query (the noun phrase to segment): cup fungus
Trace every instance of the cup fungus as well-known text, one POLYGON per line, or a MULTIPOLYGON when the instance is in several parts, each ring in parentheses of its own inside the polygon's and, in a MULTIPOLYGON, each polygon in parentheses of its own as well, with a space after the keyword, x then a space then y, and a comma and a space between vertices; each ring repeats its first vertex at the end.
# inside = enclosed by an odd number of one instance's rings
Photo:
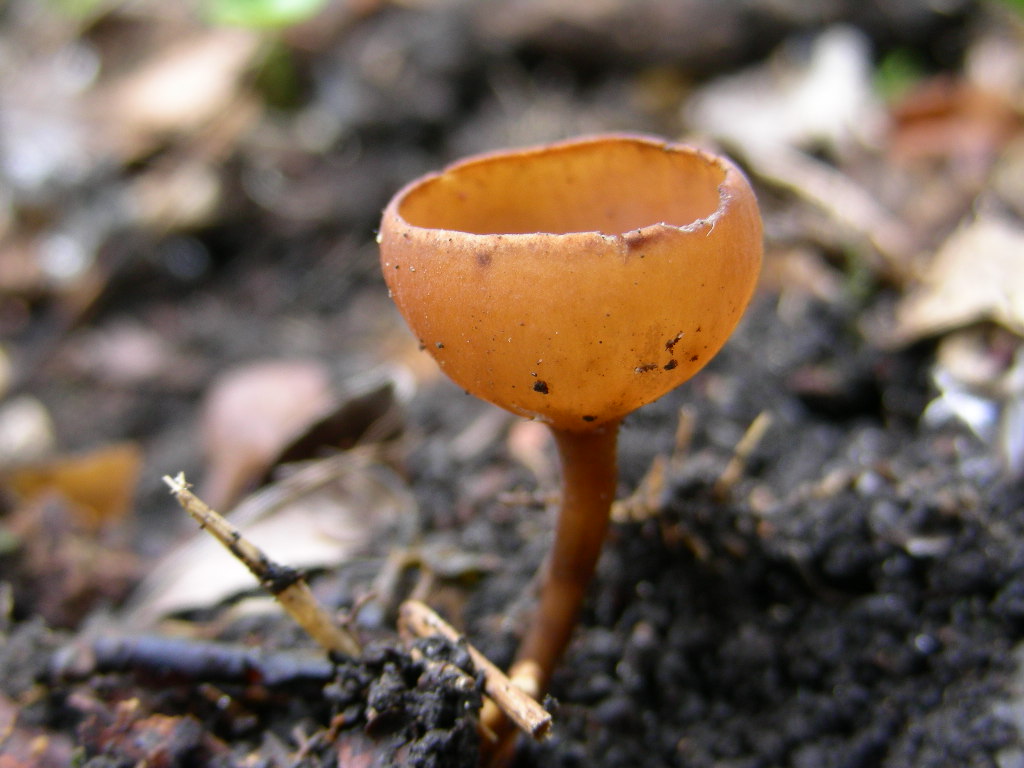
POLYGON ((736 326, 754 290, 762 258, 762 227, 754 194, 742 173, 729 161, 691 147, 642 136, 614 134, 474 157, 414 181, 397 193, 384 212, 379 238, 382 268, 391 295, 410 327, 448 376, 467 391, 519 415, 544 421, 553 433, 562 465, 562 501, 553 548, 545 568, 536 616, 524 636, 511 677, 535 697, 543 693, 554 665, 566 646, 603 544, 616 485, 616 435, 621 418, 690 378, 716 354, 736 326))

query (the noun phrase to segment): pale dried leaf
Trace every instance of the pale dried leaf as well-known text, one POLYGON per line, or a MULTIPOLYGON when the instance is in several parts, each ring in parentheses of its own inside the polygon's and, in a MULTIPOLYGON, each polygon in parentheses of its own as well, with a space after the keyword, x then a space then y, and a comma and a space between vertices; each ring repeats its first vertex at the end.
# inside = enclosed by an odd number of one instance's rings
POLYGON ((833 147, 874 133, 878 126, 879 107, 872 91, 869 43, 863 34, 849 27, 837 26, 826 30, 814 40, 806 57, 795 56, 791 47, 783 47, 766 63, 741 73, 713 81, 697 93, 685 107, 686 117, 692 126, 746 152, 770 150, 779 147, 805 147, 812 144, 833 147))
POLYGON ((241 77, 258 51, 260 38, 254 33, 238 29, 218 28, 195 34, 175 45, 161 50, 142 66, 107 86, 95 99, 96 118, 104 136, 115 141, 114 153, 128 158, 150 147, 154 141, 176 133, 188 133, 200 128, 222 114, 236 99, 241 77))
MULTIPOLYGON (((415 502, 400 479, 384 465, 377 463, 369 452, 355 451, 311 464, 243 501, 228 518, 249 539, 278 564, 301 569, 335 566, 367 552, 371 544, 386 532, 415 525, 415 502)), ((142 627, 175 613, 213 606, 228 598, 257 588, 253 575, 206 532, 197 532, 191 539, 158 562, 137 590, 123 617, 131 626, 142 627)), ((407 538, 399 533, 388 540, 407 538)))
POLYGON ((910 292, 897 307, 894 341, 906 343, 985 320, 997 322, 1018 335, 1024 335, 1024 228, 1014 222, 984 215, 958 229, 940 248, 918 288, 910 292))

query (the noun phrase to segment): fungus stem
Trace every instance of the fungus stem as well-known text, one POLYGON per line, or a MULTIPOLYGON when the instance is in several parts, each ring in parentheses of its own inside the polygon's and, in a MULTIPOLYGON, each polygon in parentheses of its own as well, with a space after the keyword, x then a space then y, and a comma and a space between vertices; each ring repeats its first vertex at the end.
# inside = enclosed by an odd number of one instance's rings
POLYGON ((562 503, 558 518, 553 546, 545 567, 536 614, 522 642, 510 677, 529 694, 539 698, 544 694, 552 671, 567 646, 589 583, 594 573, 606 534, 617 482, 616 447, 618 425, 617 420, 590 432, 573 432, 552 428, 562 466, 562 503))

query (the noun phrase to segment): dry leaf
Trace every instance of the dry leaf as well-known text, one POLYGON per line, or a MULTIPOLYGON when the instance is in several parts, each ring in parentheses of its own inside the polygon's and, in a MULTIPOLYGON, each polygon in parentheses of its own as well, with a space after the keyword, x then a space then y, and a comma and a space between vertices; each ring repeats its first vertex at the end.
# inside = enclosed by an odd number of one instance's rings
POLYGON ((896 162, 909 163, 925 159, 948 158, 986 166, 1016 133, 1022 123, 1013 105, 998 94, 967 81, 938 77, 922 84, 906 95, 894 109, 892 130, 888 147, 889 154, 896 162))
POLYGON ((10 470, 2 481, 27 503, 32 503, 49 494, 55 494, 64 499, 76 517, 76 522, 85 529, 95 531, 104 526, 124 520, 131 510, 142 459, 139 447, 133 443, 121 443, 100 448, 79 456, 59 458, 10 470))
POLYGON ((110 149, 120 157, 130 158, 151 148, 154 142, 176 133, 190 133, 222 115, 237 99, 240 79, 258 51, 260 40, 258 35, 241 29, 219 28, 191 35, 176 45, 160 49, 149 61, 98 93, 94 105, 96 109, 95 119, 104 135, 115 142, 110 149))
POLYGON ((795 56, 791 45, 783 46, 768 62, 738 74, 714 80, 696 93, 685 106, 684 115, 690 126, 719 140, 743 157, 748 168, 759 177, 796 194, 826 212, 843 238, 851 233, 867 239, 886 260, 876 267, 899 274, 902 261, 914 250, 914 239, 903 224, 890 214, 874 194, 837 167, 818 159, 806 150, 827 150, 838 155, 856 143, 873 143, 884 125, 880 104, 872 89, 869 41, 857 30, 837 25, 824 31, 812 42, 805 56, 795 56))
POLYGON ((506 445, 510 457, 517 461, 530 470, 540 487, 554 487, 557 481, 556 463, 552 459, 552 438, 546 426, 538 422, 518 420, 509 424, 506 445))
POLYGON ((685 107, 686 118, 692 126, 746 152, 762 153, 779 147, 842 146, 853 138, 871 134, 878 128, 879 106, 872 92, 869 42, 863 34, 850 27, 836 26, 823 31, 813 42, 806 57, 794 56, 791 47, 784 46, 766 63, 742 73, 714 80, 698 92, 685 107))
POLYGON ((204 410, 202 430, 210 468, 201 495, 212 507, 227 510, 244 490, 266 479, 273 467, 322 455, 325 448, 332 451, 350 448, 360 442, 380 441, 394 436, 402 423, 394 375, 373 373, 335 387, 326 367, 315 361, 271 361, 251 364, 226 373, 212 388, 204 410))
POLYGON ((275 457, 311 423, 331 409, 333 398, 329 371, 321 362, 309 360, 256 361, 220 375, 211 386, 203 407, 201 433, 209 467, 200 495, 212 507, 224 511, 232 505, 243 491, 266 473, 275 457))
MULTIPOLYGON (((230 516, 230 522, 277 563, 301 569, 337 565, 363 552, 383 533, 397 526, 415 526, 415 503, 402 481, 389 469, 375 461, 370 451, 353 451, 310 464, 243 501, 230 516)), ((144 627, 163 617, 183 611, 209 607, 229 597, 252 590, 257 586, 251 573, 210 536, 199 531, 187 543, 173 551, 156 564, 137 591, 123 617, 133 627, 144 627)), ((388 540, 403 540, 409 535, 397 535, 388 540)))
POLYGON ((1024 335, 1024 229, 1019 224, 992 216, 983 215, 959 229, 946 241, 935 256, 919 288, 910 292, 897 307, 894 342, 906 343, 985 320, 995 321, 1019 335, 1024 335))

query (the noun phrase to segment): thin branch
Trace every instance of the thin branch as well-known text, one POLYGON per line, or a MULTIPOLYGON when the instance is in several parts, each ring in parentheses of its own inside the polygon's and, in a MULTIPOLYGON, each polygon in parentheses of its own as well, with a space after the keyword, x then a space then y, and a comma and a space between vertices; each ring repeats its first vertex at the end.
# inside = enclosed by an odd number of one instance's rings
POLYGON ((329 652, 354 657, 361 653, 361 644, 352 632, 337 625, 329 614, 316 601, 307 583, 295 569, 277 564, 251 542, 244 538, 239 530, 190 491, 182 472, 174 478, 165 475, 164 480, 179 503, 202 527, 207 530, 252 572, 264 588, 271 592, 288 614, 319 644, 329 652))
MULTIPOLYGON (((519 688, 497 667, 473 646, 467 643, 467 647, 474 664, 485 675, 484 690, 500 709, 520 728, 536 740, 544 740, 550 736, 552 717, 542 706, 519 688)), ((419 637, 427 637, 440 634, 455 643, 464 639, 459 633, 426 605, 417 601, 405 601, 399 609, 399 625, 419 637)))
POLYGON ((258 647, 166 636, 105 634, 95 637, 78 639, 56 651, 51 657, 49 671, 57 680, 83 680, 96 673, 141 671, 162 678, 181 678, 238 682, 258 680, 265 686, 274 687, 311 683, 323 686, 335 675, 335 666, 318 651, 292 649, 268 651, 258 647))
POLYGON ((713 492, 715 498, 720 501, 725 500, 734 486, 742 477, 751 454, 758 445, 771 425, 773 420, 771 413, 763 410, 752 422, 736 446, 732 457, 714 485, 713 492))

